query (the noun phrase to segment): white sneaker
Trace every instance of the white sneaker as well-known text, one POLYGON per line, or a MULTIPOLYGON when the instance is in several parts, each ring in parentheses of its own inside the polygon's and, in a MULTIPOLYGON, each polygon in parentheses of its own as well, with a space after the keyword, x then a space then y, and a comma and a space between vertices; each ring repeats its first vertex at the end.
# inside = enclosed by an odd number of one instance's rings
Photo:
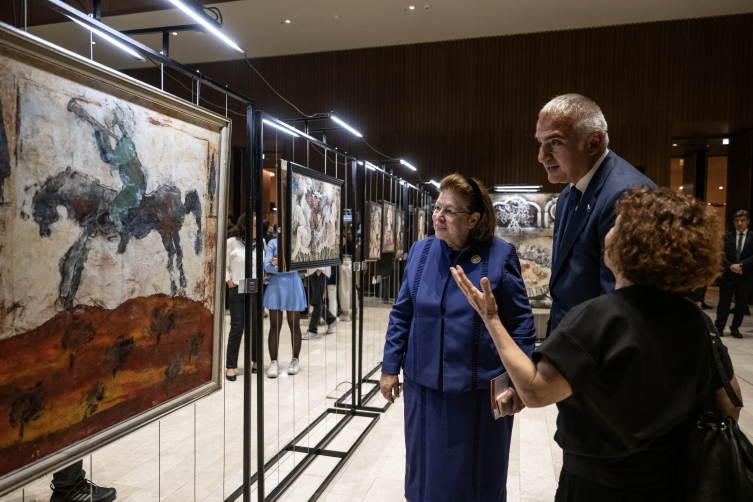
POLYGON ((314 332, 307 331, 306 333, 302 334, 302 340, 313 340, 320 339, 322 335, 317 332, 318 333, 312 333, 314 332))
POLYGON ((336 317, 332 324, 331 322, 331 324, 328 325, 328 328, 325 334, 330 334, 335 333, 335 328, 339 321, 336 317))
POLYGON ((267 373, 268 378, 277 378, 279 374, 278 363, 275 359, 271 363, 267 373))
POLYGON ((341 315, 339 319, 340 321, 345 322, 351 322, 352 320, 350 315, 341 315))
POLYGON ((298 373, 299 373, 300 369, 299 359, 297 358, 293 358, 289 366, 287 373, 289 375, 294 375, 298 373))

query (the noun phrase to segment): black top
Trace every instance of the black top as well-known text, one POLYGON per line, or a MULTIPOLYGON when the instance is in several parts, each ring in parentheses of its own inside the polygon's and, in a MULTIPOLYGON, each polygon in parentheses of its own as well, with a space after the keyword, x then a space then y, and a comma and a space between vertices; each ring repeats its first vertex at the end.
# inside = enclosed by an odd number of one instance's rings
MULTIPOLYGON (((545 356, 570 384, 574 394, 557 404, 559 411, 555 440, 564 450, 563 467, 573 474, 601 484, 627 490, 646 490, 671 486, 677 482, 684 456, 682 450, 688 441, 688 425, 701 409, 710 405, 712 368, 709 334, 699 309, 679 294, 663 292, 649 286, 633 285, 590 300, 572 309, 555 330, 532 355, 535 363, 545 356)), ((730 379, 733 374, 728 355, 722 350, 722 355, 730 379)), ((717 377, 714 388, 722 387, 717 377)))

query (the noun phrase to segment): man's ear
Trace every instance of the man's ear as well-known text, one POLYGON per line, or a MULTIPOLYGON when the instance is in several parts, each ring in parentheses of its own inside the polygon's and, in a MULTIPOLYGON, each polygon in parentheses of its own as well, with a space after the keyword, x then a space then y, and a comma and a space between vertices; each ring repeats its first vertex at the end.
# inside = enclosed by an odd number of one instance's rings
POLYGON ((587 143, 588 153, 593 154, 597 152, 600 148, 603 143, 604 139, 604 135, 602 131, 597 130, 597 131, 592 132, 589 136, 587 143))

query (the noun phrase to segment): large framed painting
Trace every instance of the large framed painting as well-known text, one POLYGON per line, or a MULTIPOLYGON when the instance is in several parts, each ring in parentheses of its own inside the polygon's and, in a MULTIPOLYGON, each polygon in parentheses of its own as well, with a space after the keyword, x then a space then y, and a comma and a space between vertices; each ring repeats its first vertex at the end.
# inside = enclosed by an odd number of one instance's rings
POLYGON ((375 261, 381 259, 381 246, 382 222, 383 204, 367 200, 366 205, 366 216, 364 219, 364 249, 365 261, 375 261))
POLYGON ((396 212, 395 204, 385 201, 383 203, 383 217, 382 221, 383 225, 382 232, 382 253, 393 253, 395 250, 395 242, 396 238, 395 233, 395 210, 396 212))
POLYGON ((549 287, 551 272, 554 222, 556 204, 559 194, 547 193, 526 193, 491 194, 496 220, 495 235, 515 245, 521 265, 522 275, 532 308, 550 308, 552 303, 549 287))
POLYGON ((398 211, 395 212, 395 233, 396 237, 395 242, 395 260, 403 260, 406 252, 406 215, 404 211, 398 211))
POLYGON ((325 266, 336 266, 342 264, 343 256, 342 239, 343 217, 342 202, 343 181, 291 162, 280 160, 277 166, 279 213, 282 228, 278 235, 278 270, 282 272, 325 266))
POLYGON ((220 389, 223 286, 224 210, 230 131, 229 120, 14 29, 0 25, 0 376, 0 497, 178 408, 220 389))
POLYGON ((426 208, 415 208, 413 226, 413 237, 415 242, 422 240, 426 237, 426 208))

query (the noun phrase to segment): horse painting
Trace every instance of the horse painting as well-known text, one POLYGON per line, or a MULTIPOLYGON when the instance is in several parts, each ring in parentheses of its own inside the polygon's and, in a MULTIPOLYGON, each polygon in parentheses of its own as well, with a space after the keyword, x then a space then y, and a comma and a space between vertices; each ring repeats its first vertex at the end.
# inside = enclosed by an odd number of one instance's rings
MULTIPOLYGON (((33 217, 39 228, 40 236, 48 238, 51 234, 51 225, 59 219, 58 206, 65 207, 69 219, 75 220, 82 229, 80 236, 61 259, 59 267, 61 278, 59 289, 59 301, 66 310, 72 308, 93 239, 98 236, 111 240, 117 239, 119 234, 110 217, 109 212, 117 191, 102 185, 95 180, 68 167, 66 170, 48 179, 33 197, 33 217)), ((124 213, 123 226, 130 236, 136 239, 143 239, 153 231, 158 232, 168 255, 167 268, 170 275, 171 296, 175 296, 178 290, 174 276, 176 264, 179 276, 178 281, 181 288, 186 288, 186 279, 183 267, 183 253, 179 234, 186 215, 193 214, 198 228, 193 251, 199 256, 203 246, 202 211, 198 193, 194 190, 187 192, 183 203, 180 188, 162 185, 153 192, 145 195, 138 206, 130 209, 124 213)))

